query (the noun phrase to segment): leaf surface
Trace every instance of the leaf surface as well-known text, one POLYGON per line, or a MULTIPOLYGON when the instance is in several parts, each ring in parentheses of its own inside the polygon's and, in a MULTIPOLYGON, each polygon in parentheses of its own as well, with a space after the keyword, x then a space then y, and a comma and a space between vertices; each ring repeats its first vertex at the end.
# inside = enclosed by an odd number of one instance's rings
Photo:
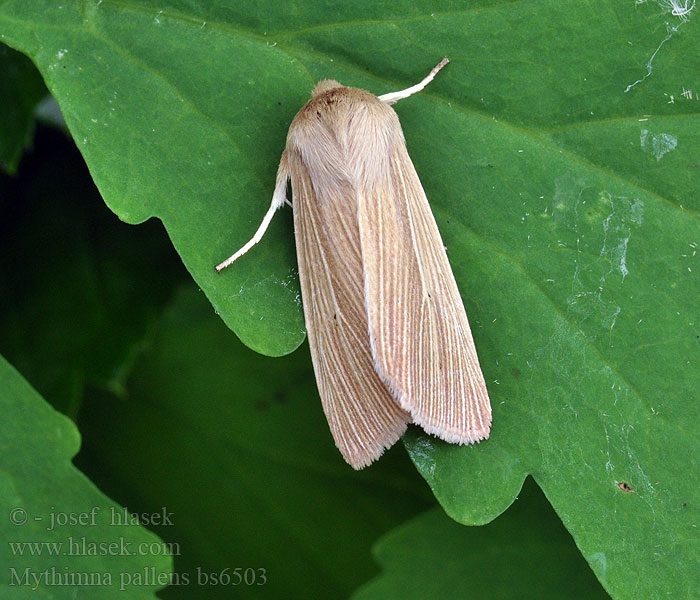
POLYGON ((328 76, 381 94, 413 84, 446 53, 453 62, 425 92, 398 105, 409 149, 433 207, 467 307, 494 408, 492 439, 472 449, 448 446, 416 433, 406 437, 412 456, 448 513, 466 523, 486 522, 509 506, 527 473, 532 473, 606 588, 615 598, 686 597, 700 587, 698 516, 699 294, 698 272, 700 155, 698 9, 679 19, 665 2, 620 0, 595 5, 572 1, 356 3, 339 5, 238 3, 234 6, 187 2, 87 1, 73 5, 5 0, 0 5, 0 27, 5 41, 29 55, 39 67, 109 207, 133 224, 154 215, 162 220, 188 269, 227 323, 249 346, 271 355, 289 352, 304 338, 288 210, 278 215, 264 241, 225 274, 215 276, 211 267, 249 239, 267 207, 287 126, 317 80, 328 76))
POLYGON ((0 582, 0 593, 3 598, 82 599, 110 599, 116 596, 137 600, 156 598, 155 593, 168 582, 172 566, 169 549, 155 535, 132 521, 126 510, 106 497, 70 462, 80 446, 80 436, 74 424, 47 404, 9 363, 0 356, 0 411, 3 417, 0 421, 0 499, 5 513, 0 521, 0 537, 3 541, 0 560, 3 576, 0 582))

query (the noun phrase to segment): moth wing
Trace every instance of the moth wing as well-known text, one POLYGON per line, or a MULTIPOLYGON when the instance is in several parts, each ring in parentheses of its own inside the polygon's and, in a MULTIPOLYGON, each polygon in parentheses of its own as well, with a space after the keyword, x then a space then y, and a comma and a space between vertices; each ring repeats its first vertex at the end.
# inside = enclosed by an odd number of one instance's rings
POLYGON ((465 310, 431 209, 401 136, 390 149, 389 175, 382 184, 369 187, 360 196, 358 209, 371 343, 378 372, 396 395, 401 405, 424 430, 452 443, 471 443, 488 437, 491 421, 491 407, 465 310))
POLYGON ((325 414, 337 446, 349 464, 357 469, 367 466, 400 438, 411 418, 401 407, 376 372, 370 347, 369 332, 364 296, 361 254, 354 189, 345 190, 313 185, 308 170, 297 151, 288 149, 289 170, 292 186, 296 246, 306 324, 316 379, 325 414), (318 196, 325 193, 331 197, 318 196))

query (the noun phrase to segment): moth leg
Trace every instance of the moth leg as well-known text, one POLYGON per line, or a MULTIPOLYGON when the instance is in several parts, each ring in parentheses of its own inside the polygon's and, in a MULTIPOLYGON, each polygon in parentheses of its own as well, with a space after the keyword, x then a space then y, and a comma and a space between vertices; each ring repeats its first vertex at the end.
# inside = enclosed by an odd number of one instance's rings
POLYGON ((446 56, 439 64, 435 66, 427 76, 419 83, 403 90, 382 95, 377 97, 383 102, 388 105, 393 104, 418 92, 425 88, 433 79, 438 72, 450 61, 446 56))
POLYGON ((290 175, 288 165, 286 150, 282 155, 279 166, 276 179, 276 183, 271 204, 258 229, 254 235, 246 244, 230 257, 215 267, 216 271, 219 272, 230 265, 236 260, 243 255, 261 240, 273 217, 275 212, 286 203, 291 205, 286 197, 286 193, 287 183, 290 175))

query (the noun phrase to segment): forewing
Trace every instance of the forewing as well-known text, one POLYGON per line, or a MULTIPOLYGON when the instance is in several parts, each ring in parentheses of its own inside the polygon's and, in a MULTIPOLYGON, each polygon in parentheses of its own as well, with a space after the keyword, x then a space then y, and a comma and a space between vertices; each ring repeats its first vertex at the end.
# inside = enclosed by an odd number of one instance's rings
POLYGON ((416 172, 402 140, 392 145, 389 177, 380 185, 369 186, 359 196, 359 218, 371 343, 378 372, 396 394, 402 406, 424 430, 449 442, 470 443, 488 437, 491 420, 491 408, 466 314, 438 229, 416 172))
POLYGON ((306 324, 317 383, 326 416, 337 446, 349 464, 357 469, 368 465, 399 439, 411 418, 399 405, 375 370, 370 345, 368 324, 364 296, 364 284, 357 217, 357 203, 352 185, 324 186, 312 180, 300 154, 292 149, 287 149, 292 186, 296 245, 306 324))

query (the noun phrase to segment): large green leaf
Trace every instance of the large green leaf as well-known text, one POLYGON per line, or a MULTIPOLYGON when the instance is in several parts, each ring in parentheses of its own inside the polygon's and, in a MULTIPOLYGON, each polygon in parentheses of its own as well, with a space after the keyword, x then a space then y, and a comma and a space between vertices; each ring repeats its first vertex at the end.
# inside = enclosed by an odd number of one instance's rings
POLYGON ((108 599, 117 597, 131 599, 155 598, 155 592, 169 582, 172 550, 154 535, 132 521, 126 510, 113 502, 97 489, 70 461, 80 445, 80 437, 73 423, 48 405, 4 359, 0 357, 0 501, 3 513, 0 523, 0 537, 2 541, 0 593, 2 598, 83 599, 108 599))
POLYGON ((285 138, 285 128, 313 82, 303 67, 277 49, 267 51, 264 71, 259 63, 261 48, 268 48, 262 36, 234 35, 224 19, 227 9, 203 5, 201 18, 192 9, 165 4, 154 10, 149 2, 30 2, 0 2, 0 31, 4 40, 32 56, 62 109, 66 121, 107 204, 124 220, 136 224, 153 215, 161 218, 186 265, 226 321, 250 345, 269 354, 287 353, 302 342, 304 334, 295 268, 289 214, 275 220, 270 243, 239 269, 217 276, 212 267, 252 234, 271 196, 271 186, 285 138))
MULTIPOLYGON (((326 75, 382 93, 414 82, 445 53, 454 62, 428 92, 400 107, 410 147, 433 203, 505 251, 511 244, 525 248, 516 231, 540 231, 555 245, 556 233, 537 222, 526 226, 518 220, 553 195, 562 169, 622 185, 613 168, 605 174, 582 158, 583 149, 577 146, 562 154, 564 132, 604 130, 605 147, 629 147, 629 138, 606 135, 620 121, 642 130, 637 120, 647 113, 687 116, 688 101, 681 95, 685 85, 692 89, 695 20, 683 22, 652 2, 638 6, 626 0, 595 7, 575 2, 475 3, 406 2, 390 7, 368 2, 328 6, 310 2, 300 6, 242 2, 230 7, 212 3, 121 1, 99 0, 71 3, 4 1, 0 6, 1 38, 33 57, 55 97, 108 205, 126 221, 136 223, 154 214, 163 220, 183 260, 221 315, 248 345, 268 354, 288 353, 303 337, 288 215, 277 219, 264 244, 231 271, 216 277, 211 266, 250 238, 268 203, 287 125, 317 79, 326 75), (652 75, 625 91, 650 68, 652 75), (667 33, 667 19, 674 19, 675 32, 667 33)), ((451 245, 454 260, 471 260, 460 235, 451 245)), ((687 147, 692 131, 652 130, 652 136, 665 132, 687 147)))
POLYGON ((497 600, 549 600, 592 600, 609 598, 577 551, 570 537, 538 488, 528 479, 517 500, 507 512, 491 524, 481 527, 462 527, 437 509, 428 511, 382 537, 374 547, 374 553, 383 570, 383 574, 364 586, 353 595, 352 600, 407 600, 433 598, 444 600, 462 600, 466 598, 497 600))
POLYGON ((447 2, 300 4, 165 2, 154 8, 147 2, 98 0, 73 3, 3 1, 0 5, 2 38, 34 59, 53 93, 107 203, 124 219, 136 223, 153 214, 161 218, 189 270, 228 324, 252 347, 270 354, 286 353, 301 341, 302 331, 288 211, 277 217, 264 242, 224 274, 215 277, 211 266, 247 240, 267 207, 287 125, 317 79, 328 76, 381 93, 414 83, 445 53, 453 62, 424 93, 398 105, 409 147, 434 209, 465 299, 495 410, 492 440, 473 449, 448 446, 414 433, 407 439, 414 458, 448 512, 464 522, 486 522, 508 506, 529 471, 533 474, 607 589, 616 597, 688 596, 700 586, 698 516, 698 292, 698 155, 700 151, 698 21, 696 8, 681 20, 665 2, 447 2))
POLYGON ((85 453, 80 463, 102 486, 128 503, 139 501, 150 513, 165 503, 173 515, 173 525, 157 529, 160 536, 180 549, 175 561, 176 578, 189 584, 171 587, 163 594, 169 598, 343 598, 375 572, 369 549, 378 536, 429 506, 431 496, 400 446, 386 455, 377 467, 357 474, 344 463, 334 445, 319 403, 307 350, 279 359, 264 358, 244 347, 213 314, 206 300, 190 286, 179 293, 157 327, 151 348, 141 356, 128 382, 128 395, 123 399, 98 393, 85 399, 80 424, 85 433, 85 453), (212 575, 233 579, 235 569, 249 570, 250 585, 215 584, 212 575))

